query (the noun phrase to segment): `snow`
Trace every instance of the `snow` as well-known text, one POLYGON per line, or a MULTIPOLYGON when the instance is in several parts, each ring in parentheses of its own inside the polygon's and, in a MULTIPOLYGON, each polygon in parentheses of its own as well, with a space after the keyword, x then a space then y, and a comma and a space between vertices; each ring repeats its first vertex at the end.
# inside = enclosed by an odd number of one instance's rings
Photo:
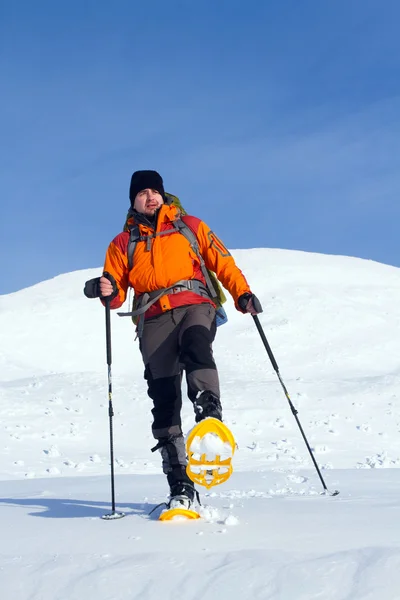
MULTIPOLYGON (((124 519, 108 521, 99 518, 110 510, 109 428, 103 309, 99 302, 86 300, 82 293, 85 280, 102 272, 98 268, 66 274, 0 298, 0 580, 1 598, 16 600, 126 600, 182 597, 186 600, 316 600, 398 600, 400 596, 400 338, 400 269, 362 259, 280 250, 255 249, 232 251, 264 307, 261 322, 298 415, 330 491, 340 489, 340 496, 325 495, 290 408, 251 317, 239 314, 228 301, 228 324, 219 328, 213 351, 219 367, 225 423, 233 430, 238 446, 233 457, 234 473, 226 483, 201 492, 201 520, 160 523, 152 509, 166 499, 167 488, 158 453, 151 453, 151 403, 146 393, 140 354, 130 320, 112 316, 114 435, 117 510, 127 513, 124 519)), ((188 433, 195 421, 189 401, 184 397, 183 426, 188 433)), ((221 450, 213 439, 202 442, 218 456, 221 450)))
POLYGON ((206 433, 203 437, 195 436, 188 450, 194 453, 194 458, 197 460, 201 460, 201 455, 206 454, 208 460, 214 460, 218 455, 222 461, 230 457, 231 459, 233 453, 230 444, 227 442, 223 442, 215 433, 206 433))

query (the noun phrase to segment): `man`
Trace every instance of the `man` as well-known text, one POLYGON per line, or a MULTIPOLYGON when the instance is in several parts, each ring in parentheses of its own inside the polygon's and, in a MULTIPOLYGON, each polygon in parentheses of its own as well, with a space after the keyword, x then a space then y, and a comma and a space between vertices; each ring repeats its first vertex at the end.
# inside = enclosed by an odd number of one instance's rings
POLYGON ((125 301, 128 288, 134 288, 138 308, 143 307, 144 319, 139 327, 139 344, 144 363, 149 396, 153 401, 153 417, 152 432, 158 442, 154 449, 159 449, 162 456, 162 466, 170 487, 170 508, 177 507, 191 508, 195 496, 194 486, 186 473, 186 452, 181 426, 181 371, 185 369, 189 397, 194 407, 196 423, 209 416, 222 420, 218 374, 213 357, 212 346, 216 331, 216 307, 210 296, 205 275, 205 267, 214 272, 223 285, 231 294, 239 311, 255 315, 263 309, 252 292, 245 278, 227 249, 204 222, 192 216, 185 215, 182 220, 196 236, 201 257, 187 238, 178 231, 179 208, 167 202, 162 177, 155 171, 137 171, 132 174, 130 188, 131 216, 130 225, 139 227, 140 237, 135 247, 133 269, 129 269, 128 252, 130 233, 125 231, 117 235, 108 247, 102 276, 86 283, 85 294, 90 297, 100 297, 104 302, 107 297, 112 309, 119 308, 125 301))

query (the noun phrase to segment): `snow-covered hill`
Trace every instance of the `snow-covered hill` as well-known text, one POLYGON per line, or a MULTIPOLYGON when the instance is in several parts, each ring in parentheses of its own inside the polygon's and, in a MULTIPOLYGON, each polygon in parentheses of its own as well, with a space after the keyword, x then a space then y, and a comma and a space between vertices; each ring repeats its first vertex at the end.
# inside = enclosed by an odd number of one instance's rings
MULTIPOLYGON (((0 582, 4 598, 46 600, 83 598, 117 599, 187 598, 310 600, 314 598, 398 600, 400 555, 399 495, 400 467, 400 269, 360 259, 280 250, 234 250, 233 254, 265 308, 260 319, 329 489, 341 489, 337 498, 320 497, 321 486, 296 424, 251 317, 239 314, 228 301, 229 323, 218 330, 214 350, 220 373, 225 420, 235 433, 239 448, 235 456, 235 473, 227 483, 203 495, 204 520, 182 525, 162 524, 147 517, 150 508, 164 499, 167 491, 158 454, 151 454, 151 402, 147 397, 140 354, 130 320, 112 314, 114 432, 118 507, 125 508, 129 517, 110 524, 98 519, 109 504, 109 455, 104 310, 98 301, 87 301, 82 292, 85 280, 102 272, 98 269, 70 273, 0 298, 0 413, 1 543, 0 582)), ((188 400, 184 407, 184 427, 188 431, 194 420, 188 400)))

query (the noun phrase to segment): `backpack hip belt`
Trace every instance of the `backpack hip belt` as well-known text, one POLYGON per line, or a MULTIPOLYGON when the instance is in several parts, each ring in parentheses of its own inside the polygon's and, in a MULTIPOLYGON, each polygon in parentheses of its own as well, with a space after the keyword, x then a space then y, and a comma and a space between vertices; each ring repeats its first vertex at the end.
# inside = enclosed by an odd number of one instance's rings
POLYGON ((126 317, 127 316, 134 317, 138 316, 139 318, 137 324, 137 335, 140 339, 143 333, 144 321, 145 312, 163 296, 167 294, 174 294, 186 291, 191 291, 198 295, 212 300, 209 292, 206 286, 201 281, 194 279, 190 280, 181 280, 177 282, 172 286, 149 292, 145 292, 137 298, 137 309, 130 312, 117 312, 118 316, 126 317))

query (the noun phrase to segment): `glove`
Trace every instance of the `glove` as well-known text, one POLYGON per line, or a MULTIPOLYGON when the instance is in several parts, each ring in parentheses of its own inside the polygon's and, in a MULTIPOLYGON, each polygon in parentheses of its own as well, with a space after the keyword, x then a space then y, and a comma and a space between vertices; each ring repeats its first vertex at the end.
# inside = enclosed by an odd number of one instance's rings
POLYGON ((84 289, 84 295, 88 298, 99 298, 100 296, 100 278, 98 277, 93 279, 86 281, 84 289))
POLYGON ((243 293, 238 299, 237 303, 243 313, 249 313, 254 316, 264 311, 258 298, 252 293, 243 293))
POLYGON ((115 280, 108 272, 104 272, 102 276, 110 281, 113 287, 113 291, 111 295, 107 296, 103 296, 101 292, 100 285, 100 277, 89 280, 85 283, 84 291, 84 295, 88 298, 94 298, 107 299, 111 301, 114 298, 118 295, 118 289, 115 280))

